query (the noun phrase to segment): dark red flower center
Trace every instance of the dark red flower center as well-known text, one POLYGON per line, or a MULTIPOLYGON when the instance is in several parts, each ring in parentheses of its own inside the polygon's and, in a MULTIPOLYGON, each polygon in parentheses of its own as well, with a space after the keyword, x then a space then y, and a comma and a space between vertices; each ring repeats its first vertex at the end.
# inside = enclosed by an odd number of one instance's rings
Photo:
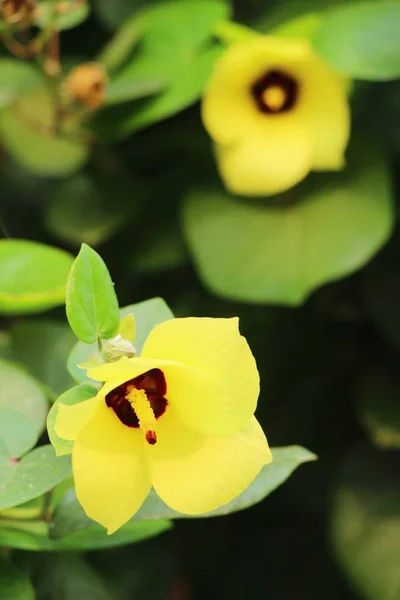
POLYGON ((145 392, 156 419, 163 415, 166 410, 168 402, 165 396, 167 388, 165 378, 163 372, 159 369, 153 369, 141 375, 124 383, 113 390, 106 396, 106 403, 108 407, 112 408, 122 423, 130 427, 139 428, 139 419, 131 403, 126 397, 135 389, 142 390, 145 392))
POLYGON ((251 94, 259 110, 266 114, 277 114, 291 110, 296 103, 298 98, 299 84, 292 76, 280 70, 270 70, 255 81, 251 87, 251 94))

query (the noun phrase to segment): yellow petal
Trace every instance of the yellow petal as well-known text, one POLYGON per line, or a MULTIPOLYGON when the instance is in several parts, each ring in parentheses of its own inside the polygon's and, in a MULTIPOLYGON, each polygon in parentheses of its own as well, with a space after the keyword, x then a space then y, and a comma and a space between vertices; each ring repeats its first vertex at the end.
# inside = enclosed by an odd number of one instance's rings
POLYGON ((138 376, 151 369, 157 367, 150 361, 145 361, 140 358, 131 358, 123 357, 115 362, 104 364, 100 366, 89 369, 87 372, 88 377, 97 381, 106 381, 112 379, 120 379, 127 381, 138 376))
POLYGON ((303 69, 301 94, 299 101, 299 109, 304 116, 314 148, 313 153, 312 168, 318 170, 336 170, 342 168, 344 164, 344 153, 348 143, 350 134, 350 109, 348 99, 347 83, 317 56, 313 55, 303 69))
POLYGON ((150 473, 146 463, 143 447, 145 442, 140 431, 123 425, 116 416, 104 403, 100 403, 97 409, 88 423, 80 432, 75 443, 72 456, 74 480, 78 499, 88 516, 106 527, 110 535, 128 521, 140 507, 148 494, 151 486, 150 473))
POLYGON ((257 420, 253 417, 244 430, 233 435, 220 437, 205 436, 185 426, 178 418, 171 409, 159 420, 157 444, 146 449, 151 467, 153 485, 158 494, 171 508, 186 514, 200 514, 214 509, 229 502, 246 489, 257 475, 263 466, 272 460, 271 454, 267 441, 257 420))
POLYGON ((68 440, 75 441, 79 433, 88 422, 99 402, 99 398, 97 395, 96 397, 74 405, 66 405, 59 402, 57 415, 54 428, 57 435, 61 438, 68 440))
POLYGON ((276 121, 271 125, 269 134, 247 137, 236 145, 217 147, 217 158, 219 171, 226 187, 234 194, 248 196, 271 195, 285 191, 300 182, 310 171, 313 155, 313 149, 310 135, 303 123, 300 119, 289 119, 284 114, 275 116, 276 121))
POLYGON ((310 51, 310 45, 302 40, 286 40, 278 37, 266 36, 260 36, 231 46, 218 61, 205 93, 202 105, 202 116, 204 124, 210 135, 218 144, 231 144, 246 136, 259 133, 261 129, 276 117, 262 114, 257 107, 252 95, 251 88, 255 81, 264 75, 270 70, 282 67, 290 72, 296 69, 308 55, 310 51))
POLYGON ((160 366, 166 376, 167 388, 166 398, 175 408, 186 424, 204 433, 222 435, 237 432, 245 426, 255 411, 259 392, 259 378, 256 363, 245 338, 240 335, 238 328, 238 319, 184 318, 164 322, 153 329, 145 343, 143 353, 144 359, 162 357, 171 361, 160 366))

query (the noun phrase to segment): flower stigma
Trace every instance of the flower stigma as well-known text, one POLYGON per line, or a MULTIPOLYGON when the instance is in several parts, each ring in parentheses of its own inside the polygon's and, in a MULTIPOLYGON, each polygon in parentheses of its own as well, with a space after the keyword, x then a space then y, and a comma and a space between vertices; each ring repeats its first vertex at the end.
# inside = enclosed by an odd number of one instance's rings
POLYGON ((251 87, 251 92, 257 106, 261 112, 268 114, 276 114, 286 112, 292 109, 296 105, 298 94, 298 83, 293 77, 282 71, 278 70, 271 70, 257 80, 251 87))
POLYGON ((276 86, 272 86, 267 88, 263 94, 263 101, 269 108, 275 112, 279 112, 285 104, 286 98, 286 94, 282 87, 276 86))
POLYGON ((145 391, 141 389, 133 388, 126 397, 138 417, 140 430, 145 434, 146 440, 150 445, 154 445, 157 441, 157 436, 155 431, 156 427, 156 419, 155 415, 145 391))

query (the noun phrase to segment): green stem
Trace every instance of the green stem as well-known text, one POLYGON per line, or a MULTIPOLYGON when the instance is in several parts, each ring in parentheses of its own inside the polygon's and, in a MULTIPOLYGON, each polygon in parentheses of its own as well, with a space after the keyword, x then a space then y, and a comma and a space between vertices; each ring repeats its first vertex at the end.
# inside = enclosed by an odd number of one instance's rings
POLYGON ((49 530, 49 525, 42 520, 26 521, 21 521, 10 519, 2 519, 0 521, 2 529, 9 529, 17 531, 25 532, 40 536, 47 537, 49 530))
POLYGON ((234 22, 230 21, 220 21, 215 27, 213 31, 214 35, 226 44, 230 44, 245 41, 263 35, 258 32, 252 29, 234 22))

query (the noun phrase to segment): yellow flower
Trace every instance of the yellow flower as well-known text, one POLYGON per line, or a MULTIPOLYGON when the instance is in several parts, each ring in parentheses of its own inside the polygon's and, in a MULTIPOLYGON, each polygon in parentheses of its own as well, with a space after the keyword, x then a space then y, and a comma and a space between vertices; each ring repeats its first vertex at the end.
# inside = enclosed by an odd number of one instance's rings
POLYGON ((259 392, 259 379, 256 364, 246 340, 238 332, 238 319, 185 318, 164 322, 151 331, 139 358, 127 358, 89 370, 88 376, 105 383, 96 397, 72 406, 60 405, 55 426, 56 433, 62 438, 74 441, 72 455, 74 479, 78 498, 89 517, 102 524, 112 533, 129 520, 140 507, 153 485, 158 495, 172 508, 185 514, 201 514, 229 502, 247 487, 265 464, 272 460, 268 444, 261 428, 254 416, 259 392))
POLYGON ((218 62, 205 93, 202 108, 203 123, 216 144, 216 152, 220 173, 228 189, 236 194, 253 196, 275 194, 286 190, 298 183, 312 170, 339 170, 344 164, 343 156, 349 137, 350 119, 346 81, 334 72, 314 51, 308 41, 297 39, 293 40, 270 36, 256 36, 250 40, 235 44, 228 49, 218 62))

